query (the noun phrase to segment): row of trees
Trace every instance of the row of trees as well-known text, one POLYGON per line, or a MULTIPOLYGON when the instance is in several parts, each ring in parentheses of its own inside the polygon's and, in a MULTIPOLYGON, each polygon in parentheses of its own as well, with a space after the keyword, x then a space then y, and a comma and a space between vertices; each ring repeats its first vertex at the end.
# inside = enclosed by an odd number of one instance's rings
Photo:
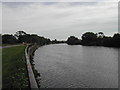
POLYGON ((22 31, 18 31, 13 35, 8 34, 2 35, 2 43, 5 44, 9 44, 24 43, 22 42, 29 43, 36 43, 40 45, 51 44, 66 43, 69 45, 78 45, 93 46, 100 46, 115 47, 120 47, 120 34, 118 33, 114 34, 113 37, 111 37, 105 36, 103 32, 95 33, 91 32, 87 32, 82 35, 81 39, 76 38, 78 37, 72 36, 68 37, 67 41, 57 41, 56 39, 51 41, 51 40, 37 35, 35 34, 27 34, 26 32, 22 31))
POLYGON ((27 34, 26 32, 22 31, 17 31, 14 35, 10 35, 8 34, 2 35, 2 43, 5 44, 10 44, 23 43, 23 42, 28 43, 37 43, 41 45, 49 44, 51 42, 50 39, 45 38, 37 35, 35 34, 27 34))
POLYGON ((52 40, 51 43, 54 44, 66 43, 66 41, 59 41, 55 39, 56 40, 52 40))
POLYGON ((103 32, 96 33, 96 34, 92 32, 87 32, 83 34, 81 38, 82 39, 78 39, 78 38, 74 36, 70 36, 67 40, 67 44, 70 45, 78 45, 93 46, 100 46, 115 47, 120 47, 120 34, 118 33, 114 34, 113 37, 109 37, 105 36, 103 32))
POLYGON ((36 43, 40 45, 51 44, 57 44, 62 43, 66 43, 66 41, 57 41, 56 39, 51 41, 52 40, 36 35, 38 34, 27 34, 26 32, 22 31, 17 31, 14 35, 10 34, 12 35, 8 34, 6 34, 2 35, 2 43, 5 44, 11 44, 24 43, 22 42, 29 43, 36 43))

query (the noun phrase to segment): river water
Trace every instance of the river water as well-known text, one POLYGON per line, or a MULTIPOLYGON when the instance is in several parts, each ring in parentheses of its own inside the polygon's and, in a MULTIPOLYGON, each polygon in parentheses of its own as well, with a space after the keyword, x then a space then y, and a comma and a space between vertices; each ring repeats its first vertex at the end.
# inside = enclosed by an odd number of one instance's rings
POLYGON ((40 84, 41 84, 41 88, 117 88, 118 86, 118 49, 114 48, 103 47, 89 46, 73 45, 73 46, 65 44, 52 44, 54 45, 49 45, 43 46, 37 49, 35 53, 34 59, 35 63, 35 67, 41 75, 41 79, 40 84))

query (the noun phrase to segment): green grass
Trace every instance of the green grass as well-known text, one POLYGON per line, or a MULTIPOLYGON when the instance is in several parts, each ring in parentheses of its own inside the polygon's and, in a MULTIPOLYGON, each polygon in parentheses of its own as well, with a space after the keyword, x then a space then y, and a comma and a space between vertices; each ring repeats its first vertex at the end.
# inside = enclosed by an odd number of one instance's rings
POLYGON ((19 44, 3 44, 0 46, 6 46, 17 45, 21 45, 19 44))
POLYGON ((2 89, 2 49, 0 47, 0 89, 2 89))
POLYGON ((25 54, 24 49, 25 51, 25 46, 14 46, 16 47, 4 48, 2 50, 2 80, 3 78, 2 83, 3 88, 28 88, 29 86, 28 78, 27 73, 27 71, 25 63, 25 54))

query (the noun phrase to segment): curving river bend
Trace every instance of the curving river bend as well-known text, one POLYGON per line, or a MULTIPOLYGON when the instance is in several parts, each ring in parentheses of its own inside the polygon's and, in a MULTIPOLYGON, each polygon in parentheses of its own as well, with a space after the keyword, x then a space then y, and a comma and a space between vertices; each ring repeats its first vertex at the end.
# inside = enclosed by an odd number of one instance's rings
POLYGON ((41 75, 41 80, 40 85, 41 83, 41 88, 117 88, 118 86, 118 49, 112 48, 103 47, 89 46, 74 45, 72 46, 65 44, 52 44, 54 45, 49 45, 43 46, 37 49, 35 53, 34 59, 35 63, 35 67, 41 75))

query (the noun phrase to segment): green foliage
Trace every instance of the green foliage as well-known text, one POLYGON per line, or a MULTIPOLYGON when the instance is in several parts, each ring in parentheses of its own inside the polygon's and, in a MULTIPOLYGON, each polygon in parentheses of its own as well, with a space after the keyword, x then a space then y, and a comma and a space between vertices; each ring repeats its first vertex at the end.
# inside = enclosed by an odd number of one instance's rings
POLYGON ((13 44, 17 43, 17 39, 12 35, 4 34, 6 35, 2 35, 2 43, 7 44, 13 44))
POLYGON ((57 41, 57 39, 53 40, 52 39, 51 43, 54 44, 66 43, 66 41, 57 41))
POLYGON ((103 32, 99 32, 98 34, 95 34, 91 32, 86 32, 88 33, 83 34, 82 39, 82 45, 90 45, 94 46, 92 45, 97 46, 101 46, 114 47, 120 47, 120 34, 118 33, 113 35, 115 36, 111 37, 108 37, 103 34, 103 32))
POLYGON ((51 44, 67 43, 69 45, 80 45, 95 46, 101 46, 116 47, 120 47, 120 34, 118 33, 114 34, 114 36, 113 37, 109 37, 105 36, 103 32, 99 32, 95 34, 96 33, 91 32, 87 32, 83 34, 81 38, 83 39, 81 40, 74 36, 70 36, 67 40, 68 41, 57 41, 56 39, 52 41, 49 39, 39 36, 35 34, 27 34, 26 32, 22 31, 17 31, 15 35, 14 36, 12 35, 2 35, 2 43, 5 44, 11 44, 24 43, 22 42, 29 43, 37 43, 39 45, 44 45, 49 44, 53 43, 51 44))
POLYGON ((83 34, 82 37, 82 44, 85 45, 87 44, 90 45, 96 44, 95 43, 97 39, 97 35, 92 32, 87 32, 83 34))
POLYGON ((51 43, 50 39, 45 38, 37 35, 35 34, 27 34, 26 32, 22 31, 17 31, 15 35, 13 36, 14 35, 10 35, 6 34, 8 35, 3 35, 2 38, 2 43, 5 44, 10 44, 23 43, 23 42, 28 43, 36 43, 40 45, 50 44, 51 43))
POLYGON ((21 36, 26 35, 26 32, 22 31, 17 31, 14 36, 16 36, 18 38, 21 36))
POLYGON ((70 45, 75 45, 80 44, 80 40, 74 36, 70 36, 67 40, 67 44, 70 45))
POLYGON ((27 73, 26 64, 25 66, 26 61, 25 60, 25 56, 24 52, 25 46, 14 46, 16 47, 4 48, 2 50, 2 72, 3 70, 2 75, 3 76, 2 79, 3 88, 28 88, 29 86, 28 78, 27 73))
POLYGON ((92 46, 100 46, 115 47, 120 47, 120 34, 118 33, 114 34, 113 37, 109 37, 105 36, 103 32, 100 32, 96 34, 92 32, 87 32, 83 34, 81 38, 82 38, 81 42, 80 39, 76 38, 77 37, 72 36, 67 39, 67 44, 70 45, 77 45, 80 44, 78 45, 92 46))
POLYGON ((120 34, 119 33, 115 33, 117 34, 114 34, 113 39, 113 46, 118 47, 120 47, 120 34))

